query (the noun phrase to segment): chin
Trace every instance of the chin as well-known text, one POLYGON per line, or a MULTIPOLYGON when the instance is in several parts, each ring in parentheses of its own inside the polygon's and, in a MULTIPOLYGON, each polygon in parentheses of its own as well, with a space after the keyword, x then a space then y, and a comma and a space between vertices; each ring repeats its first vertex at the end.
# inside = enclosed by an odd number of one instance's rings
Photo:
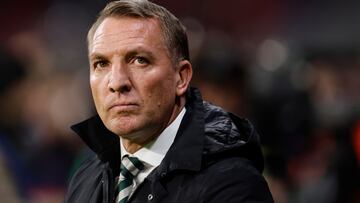
POLYGON ((133 134, 135 134, 141 130, 141 128, 138 123, 137 123, 130 119, 115 119, 110 121, 106 127, 111 131, 117 135, 124 138, 131 137, 132 137, 133 134))

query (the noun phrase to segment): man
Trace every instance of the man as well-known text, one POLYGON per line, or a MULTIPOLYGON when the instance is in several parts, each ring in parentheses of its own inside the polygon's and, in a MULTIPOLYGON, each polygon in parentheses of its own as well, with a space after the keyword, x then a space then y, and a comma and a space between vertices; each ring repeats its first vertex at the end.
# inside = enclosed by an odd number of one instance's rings
POLYGON ((72 127, 97 155, 83 164, 72 179, 65 201, 78 203, 93 202, 236 202, 273 202, 267 184, 261 174, 263 167, 263 160, 256 132, 247 120, 241 119, 203 101, 198 90, 188 87, 192 76, 192 68, 189 58, 187 38, 184 28, 176 17, 163 8, 145 0, 125 0, 108 3, 88 33, 88 40, 90 67, 90 85, 98 115, 72 127))

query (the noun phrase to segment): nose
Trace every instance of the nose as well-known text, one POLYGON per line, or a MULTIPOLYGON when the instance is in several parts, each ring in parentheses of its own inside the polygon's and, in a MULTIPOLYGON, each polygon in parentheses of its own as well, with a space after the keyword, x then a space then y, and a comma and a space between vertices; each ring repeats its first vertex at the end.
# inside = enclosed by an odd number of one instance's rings
POLYGON ((109 78, 108 87, 111 92, 125 93, 130 91, 132 87, 131 83, 130 76, 126 67, 126 66, 119 63, 118 64, 114 64, 112 65, 110 74, 109 78))

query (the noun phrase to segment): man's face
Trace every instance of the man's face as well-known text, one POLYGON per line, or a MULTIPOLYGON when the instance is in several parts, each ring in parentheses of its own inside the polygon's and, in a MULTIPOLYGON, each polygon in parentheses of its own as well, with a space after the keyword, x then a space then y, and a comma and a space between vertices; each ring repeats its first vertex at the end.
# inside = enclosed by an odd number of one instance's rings
POLYGON ((145 139, 158 134, 168 125, 172 118, 175 110, 175 99, 178 94, 176 89, 179 72, 172 61, 170 54, 163 39, 160 27, 155 19, 141 19, 125 17, 113 18, 115 17, 107 17, 100 25, 95 32, 92 43, 89 45, 90 69, 90 84, 96 108, 99 115, 107 128, 116 134, 130 140, 145 139))

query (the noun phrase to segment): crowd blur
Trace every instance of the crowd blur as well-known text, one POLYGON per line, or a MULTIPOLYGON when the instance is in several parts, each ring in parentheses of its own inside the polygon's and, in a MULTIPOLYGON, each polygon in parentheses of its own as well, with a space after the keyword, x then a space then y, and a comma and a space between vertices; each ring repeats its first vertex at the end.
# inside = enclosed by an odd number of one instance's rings
MULTIPOLYGON (((343 4, 333 1, 304 1, 296 4, 292 1, 271 0, 266 2, 260 1, 232 0, 220 2, 215 0, 203 1, 177 1, 153 0, 167 8, 181 19, 187 28, 189 36, 191 56, 194 67, 194 76, 192 84, 200 89, 205 99, 252 121, 260 133, 265 157, 265 174, 276 203, 360 203, 360 27, 358 23, 360 3, 354 0, 343 4)), ((94 110, 89 89, 86 34, 98 11, 106 4, 106 0, 51 0, 17 1, 5 0, 0 3, 0 177, 0 202, 9 203, 58 203, 62 202, 69 178, 87 154, 88 150, 70 129, 71 125, 94 114, 94 110)))

